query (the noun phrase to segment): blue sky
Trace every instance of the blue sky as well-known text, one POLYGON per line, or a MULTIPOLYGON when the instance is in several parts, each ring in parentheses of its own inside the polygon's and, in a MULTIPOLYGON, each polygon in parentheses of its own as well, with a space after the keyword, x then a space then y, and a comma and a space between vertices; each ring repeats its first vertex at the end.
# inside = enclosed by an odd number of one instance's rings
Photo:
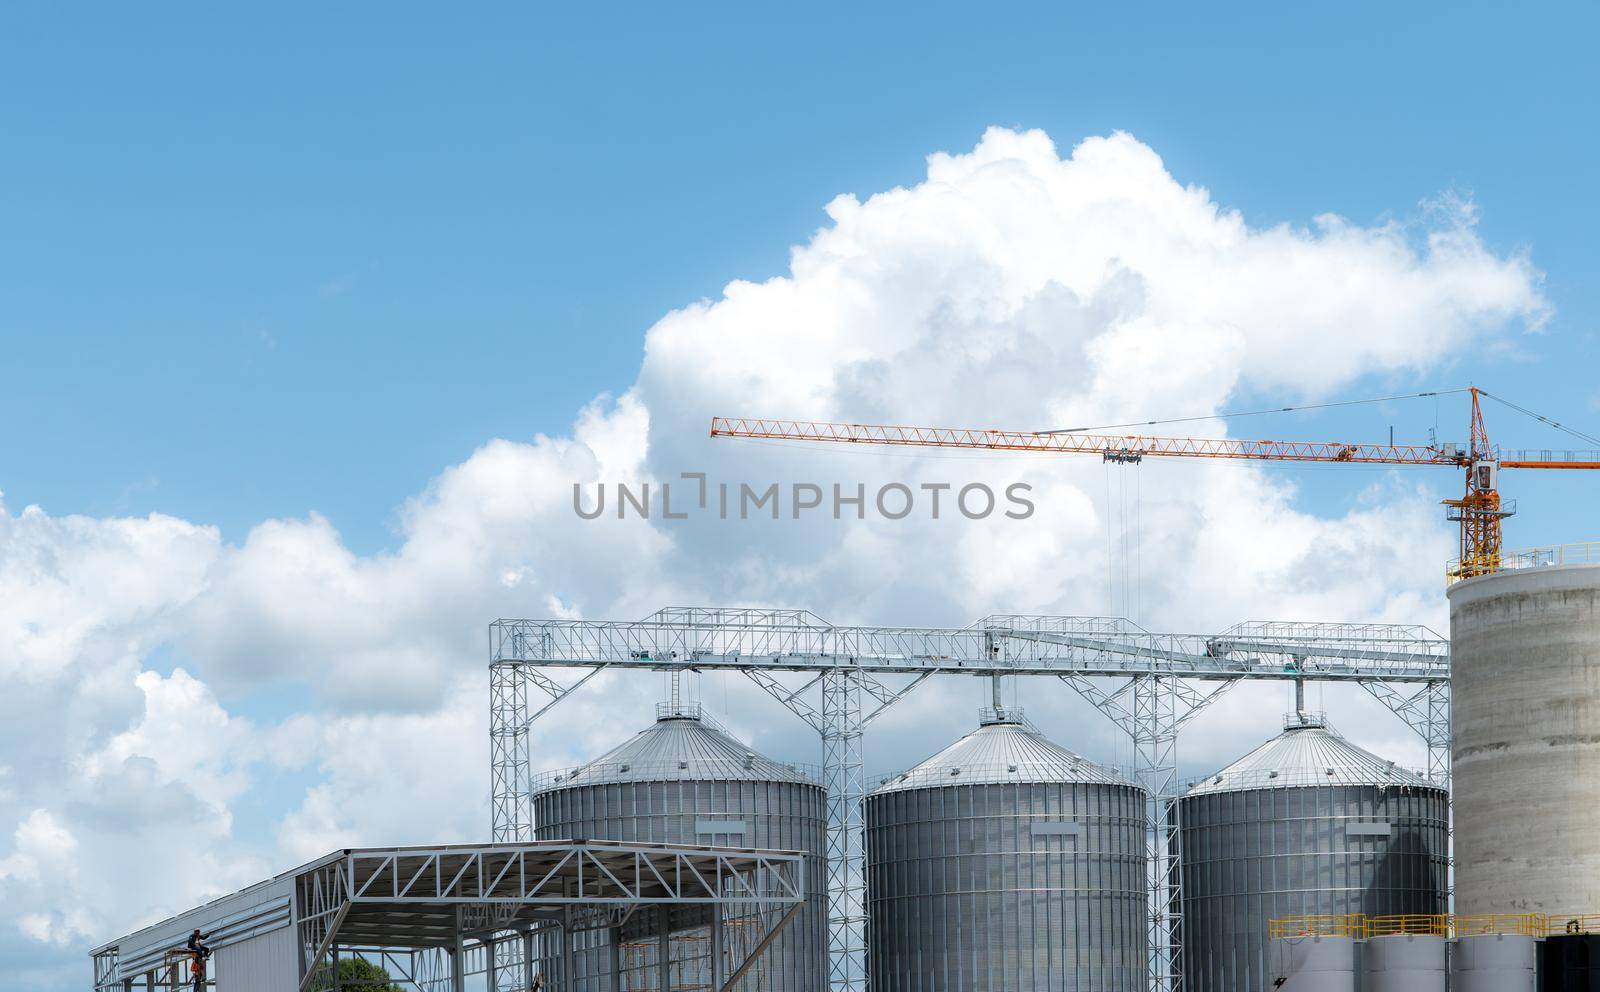
MULTIPOLYGON (((1319 313, 1367 314, 1340 344, 1363 357, 1327 400, 1476 384, 1600 434, 1596 335, 1597 8, 1591 5, 856 5, 424 9, 392 4, 71 7, 30 2, 0 13, 0 675, 13 681, 0 705, 0 974, 41 989, 80 988, 87 942, 339 845, 481 838, 487 830, 483 626, 502 614, 636 615, 678 601, 771 600, 843 621, 966 623, 992 610, 1097 613, 1112 596, 1114 489, 1101 468, 920 461, 721 445, 699 435, 710 414, 790 415, 784 403, 823 395, 840 418, 864 405, 1004 415, 1001 427, 1038 428, 1044 398, 1129 405, 1152 418, 1300 402, 1283 380, 1283 343, 1320 355, 1319 313), (569 478, 615 478, 631 457, 658 479, 692 466, 736 472, 1035 478, 1052 506, 1026 533, 914 521, 906 527, 577 526, 563 503, 569 478), (1373 346, 1384 315, 1460 281, 1459 259, 1397 250, 1381 233, 1392 220, 1416 243, 1440 197, 1475 203, 1482 250, 1501 287, 1453 317, 1457 354, 1426 349, 1421 374, 1373 346), (675 308, 719 298, 729 281, 772 279, 822 229, 866 260, 800 279, 795 299, 826 313, 856 287, 868 303, 815 339, 862 352, 808 365, 781 286, 662 323, 645 361, 643 334, 675 308), (1224 228, 1166 175, 1241 213, 1252 232, 1215 260, 1192 247, 1224 228), (1188 323, 1190 274, 1208 264, 1238 293, 1188 323), (1145 381, 1090 382, 1088 357, 1125 347, 1145 381), (1303 271, 1370 279, 1383 291, 1354 305, 1303 271), (1046 280, 985 240, 998 230, 1050 261, 1046 280), (996 323, 969 327, 939 309, 949 287, 996 323), (1313 223, 1338 213, 1379 246, 1341 244, 1313 223), (637 385, 640 400, 572 423, 587 402, 637 385), (1251 265, 1263 245, 1305 253, 1310 269, 1251 265), (908 195, 828 217, 827 203, 899 188, 908 195), (1121 130, 1138 138, 1085 144, 1109 169, 1077 168, 1078 143, 1121 130), (947 198, 926 177, 936 152, 954 154, 947 198), (153 777, 176 797, 153 811, 133 785, 153 777), (1519 327, 1530 296, 1552 314, 1537 334, 1519 327), (1129 325, 1153 328, 1153 360, 1123 335, 1129 325), (1095 209, 1030 224, 1076 196, 1095 209), (993 334, 995 353, 974 359, 961 346, 993 334), (908 325, 876 333, 873 304, 908 325), (527 442, 544 433, 593 458, 527 442), (1042 369, 1030 346, 1071 359, 1042 369), (967 358, 996 378, 961 379, 967 358), (1228 397, 1207 376, 1246 384, 1228 397)), ((1443 622, 1444 530, 1435 501, 1460 489, 1456 472, 1270 468, 1147 465, 1135 471, 1139 598, 1154 621, 1215 629, 1250 618, 1443 622)), ((559 710, 537 743, 541 768, 592 757, 647 720, 658 686, 618 679, 559 710)), ((1241 436, 1421 442, 1436 419, 1431 400, 1236 421, 1241 436)), ((931 684, 874 728, 869 767, 901 768, 944 745, 977 705, 967 686, 931 684)), ((1593 478, 1523 473, 1505 482, 1523 510, 1507 527, 1511 546, 1592 539, 1593 478)), ((1186 732, 1185 769, 1213 769, 1273 732, 1282 692, 1241 689, 1186 732)), ((817 740, 741 682, 721 714, 755 745, 787 760, 817 761, 817 740)), ((1042 691, 1028 703, 1050 734, 1100 760, 1127 762, 1128 746, 1079 702, 1042 691)), ((1366 746, 1410 761, 1421 745, 1369 700, 1334 698, 1340 723, 1366 746)), ((1564 437, 1491 405, 1490 432, 1506 446, 1568 445, 1564 437)), ((1438 405, 1442 440, 1462 440, 1467 410, 1457 396, 1438 405)), ((1425 341, 1434 325, 1408 311, 1394 325, 1425 341)))
MULTIPOLYGON (((0 13, 0 122, 8 150, 0 159, 1 418, 7 424, 0 480, 8 504, 101 515, 161 511, 219 525, 230 540, 264 517, 325 512, 358 551, 392 545, 392 507, 487 438, 562 431, 583 401, 633 382, 641 332, 670 308, 717 293, 726 281, 781 273, 789 249, 825 221, 820 207, 840 191, 870 192, 918 180, 929 150, 967 148, 990 123, 1042 127, 1062 142, 1125 128, 1159 151, 1178 180, 1202 183, 1254 224, 1301 223, 1326 210, 1371 224, 1450 188, 1473 196, 1492 247, 1532 249, 1557 316, 1516 363, 1466 353, 1444 386, 1472 379, 1573 421, 1600 422, 1589 374, 1597 304, 1590 249, 1596 224, 1593 7, 1341 5, 1321 13, 1266 4, 1195 8, 1176 5, 839 7, 541 10, 505 7, 449 19, 390 5, 296 6, 252 13, 200 7, 79 11, 39 3, 0 13)), ((1335 419, 1274 425, 1284 434, 1345 427, 1335 419)), ((1496 411, 1507 442, 1539 437, 1496 411)), ((1367 417, 1348 428, 1383 433, 1388 419, 1367 417)), ((1154 415, 1186 412, 1182 396, 1154 415)))

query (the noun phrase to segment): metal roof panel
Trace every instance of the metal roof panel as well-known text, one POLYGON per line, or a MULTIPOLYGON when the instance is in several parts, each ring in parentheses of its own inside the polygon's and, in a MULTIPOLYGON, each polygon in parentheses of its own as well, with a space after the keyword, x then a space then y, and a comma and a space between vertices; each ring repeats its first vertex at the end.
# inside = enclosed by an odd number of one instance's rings
POLYGON ((1278 736, 1267 741, 1218 772, 1191 786, 1186 796, 1270 788, 1324 786, 1395 786, 1441 788, 1438 784, 1415 772, 1365 750, 1350 742, 1320 720, 1305 718, 1291 724, 1278 736))
POLYGON ((949 786, 1015 783, 1085 783, 1131 786, 1135 784, 1110 768, 1096 764, 1049 740, 1021 720, 1001 718, 990 721, 913 768, 891 778, 874 791, 874 795, 906 790, 949 786))

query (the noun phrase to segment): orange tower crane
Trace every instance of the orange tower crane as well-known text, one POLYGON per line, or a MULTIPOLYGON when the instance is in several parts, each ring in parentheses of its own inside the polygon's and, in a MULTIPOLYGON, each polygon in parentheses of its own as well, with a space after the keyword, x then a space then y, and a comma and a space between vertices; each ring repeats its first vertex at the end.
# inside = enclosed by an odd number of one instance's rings
POLYGON ((1470 438, 1465 448, 1455 444, 1410 445, 1114 435, 1076 431, 1034 432, 714 417, 710 436, 889 446, 976 449, 1038 453, 1100 454, 1108 462, 1137 463, 1146 457, 1212 458, 1258 461, 1306 462, 1455 467, 1467 470, 1463 497, 1444 501, 1449 519, 1460 523, 1460 557, 1450 565, 1450 578, 1459 580, 1500 570, 1502 558, 1502 520, 1515 512, 1514 501, 1502 501, 1499 489, 1500 469, 1600 469, 1600 452, 1543 450, 1502 451, 1489 442, 1480 404, 1480 395, 1489 395, 1474 387, 1471 392, 1470 438))

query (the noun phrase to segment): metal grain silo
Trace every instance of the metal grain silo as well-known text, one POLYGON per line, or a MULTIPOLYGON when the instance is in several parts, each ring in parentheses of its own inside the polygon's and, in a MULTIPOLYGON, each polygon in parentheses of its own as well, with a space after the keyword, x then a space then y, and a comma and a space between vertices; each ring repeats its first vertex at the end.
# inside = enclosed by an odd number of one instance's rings
POLYGON ((1440 914, 1446 912, 1449 801, 1443 787, 1349 743, 1314 714, 1298 713, 1288 718, 1284 732, 1190 789, 1172 808, 1178 819, 1182 892, 1180 933, 1186 989, 1190 992, 1229 992, 1270 987, 1268 922, 1293 915, 1347 915, 1440 914))
MULTIPOLYGON (((656 724, 594 761, 546 780, 532 798, 537 839, 588 839, 764 848, 807 852, 807 908, 781 933, 738 987, 745 992, 813 992, 826 986, 825 790, 800 768, 759 755, 715 725, 693 704, 661 704, 656 724)), ((710 970, 707 929, 693 928, 673 934, 671 954, 674 988, 709 988, 710 970)), ((572 990, 605 990, 611 952, 603 931, 590 939, 575 964, 572 990)), ((624 988, 652 988, 655 942, 645 939, 630 944, 625 933, 625 953, 618 953, 623 968, 638 972, 624 988)))
POLYGON ((1581 556, 1570 548, 1507 557, 1517 568, 1458 582, 1449 589, 1452 656, 1452 773, 1456 791, 1456 911, 1463 914, 1542 912, 1552 914, 1587 912, 1600 905, 1600 835, 1591 827, 1600 802, 1600 700, 1595 674, 1600 671, 1600 566, 1556 563, 1581 556))
POLYGON ((1146 792, 1122 777, 1048 741, 1014 714, 989 711, 978 729, 907 772, 886 780, 867 799, 868 970, 872 992, 1074 992, 1132 992, 1146 987, 1146 792))

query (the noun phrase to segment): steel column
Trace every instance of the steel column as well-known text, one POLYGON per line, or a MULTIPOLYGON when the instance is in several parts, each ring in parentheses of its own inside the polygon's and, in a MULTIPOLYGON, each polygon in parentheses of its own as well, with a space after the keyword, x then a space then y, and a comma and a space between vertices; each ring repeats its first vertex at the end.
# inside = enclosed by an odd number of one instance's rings
POLYGON ((1148 890, 1155 900, 1150 919, 1149 936, 1156 963, 1149 985, 1153 992, 1165 992, 1182 988, 1181 935, 1181 878, 1175 841, 1176 825, 1168 810, 1178 791, 1176 748, 1178 727, 1176 699, 1169 679, 1146 675, 1133 680, 1134 721, 1133 730, 1137 776, 1147 790, 1147 816, 1149 824, 1150 854, 1147 864, 1148 890))
POLYGON ((1149 906, 1148 940, 1153 960, 1149 984, 1150 992, 1177 992, 1183 988, 1182 939, 1182 877, 1175 802, 1180 792, 1177 761, 1177 737, 1183 726, 1230 689, 1236 680, 1221 680, 1198 686, 1167 676, 1150 674, 1131 677, 1110 693, 1088 678, 1072 676, 1062 678, 1129 735, 1135 748, 1135 776, 1147 792, 1147 887, 1149 906))
POLYGON ((490 667, 491 783, 492 837, 497 841, 523 841, 532 839, 531 809, 521 794, 529 777, 529 729, 527 683, 522 666, 507 664, 495 664, 490 667))
POLYGON ((829 981, 832 992, 855 992, 865 987, 864 969, 865 945, 864 818, 865 781, 862 746, 862 681, 858 672, 844 669, 824 674, 822 681, 823 771, 827 796, 827 864, 829 891, 829 981))
POLYGON ((623 939, 623 931, 621 927, 614 927, 609 930, 610 938, 608 942, 609 972, 609 992, 622 992, 622 962, 621 947, 623 939))
POLYGON ((726 964, 724 946, 724 922, 720 908, 713 911, 711 922, 710 939, 711 955, 710 966, 711 988, 719 992, 725 983, 726 964))
POLYGON ((562 989, 566 992, 576 992, 578 985, 578 978, 576 974, 576 960, 574 942, 573 912, 570 906, 564 911, 561 930, 562 951, 561 955, 562 989))
POLYGON ((1452 760, 1452 736, 1450 706, 1450 684, 1446 682, 1430 682, 1406 695, 1386 681, 1375 680, 1361 683, 1364 688, 1410 726, 1423 740, 1427 748, 1428 777, 1446 789, 1449 837, 1447 843, 1449 862, 1447 873, 1447 908, 1454 912, 1453 785, 1451 776, 1452 760))
POLYGON ((671 988, 671 952, 670 929, 670 908, 664 905, 659 907, 657 914, 659 930, 657 948, 657 984, 660 992, 668 992, 671 988))
POLYGON ((526 988, 531 988, 535 977, 535 957, 534 944, 535 940, 533 931, 530 929, 522 933, 523 980, 526 988))

